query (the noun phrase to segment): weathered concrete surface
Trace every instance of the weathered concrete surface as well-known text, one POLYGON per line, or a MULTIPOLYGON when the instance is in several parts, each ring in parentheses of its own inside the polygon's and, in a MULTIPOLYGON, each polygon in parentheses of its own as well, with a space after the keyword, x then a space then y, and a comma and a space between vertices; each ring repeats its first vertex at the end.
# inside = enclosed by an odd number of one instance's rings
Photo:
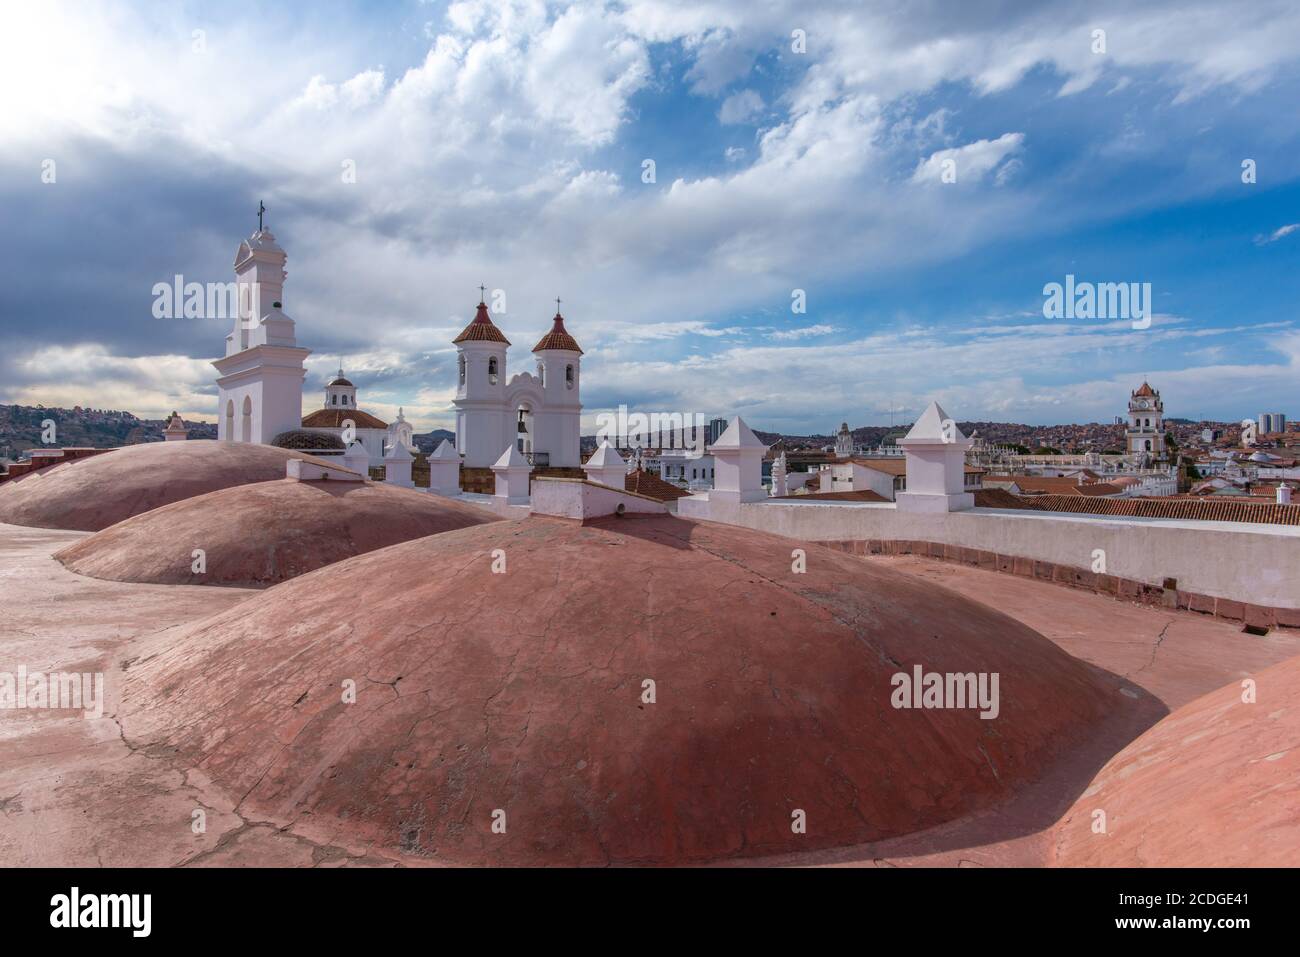
POLYGON ((254 444, 195 440, 127 446, 104 454, 38 471, 0 485, 0 523, 95 532, 135 515, 200 494, 232 486, 285 478, 287 460, 313 458, 305 453, 254 444))
POLYGON ((464 502, 385 484, 322 481, 306 482, 283 480, 238 486, 196 496, 132 517, 66 547, 54 557, 79 574, 118 581, 163 584, 209 584, 265 587, 353 556, 415 538, 499 520, 494 513, 464 502), (203 572, 194 572, 193 549, 203 549, 203 572))
POLYGON ((1242 681, 1233 682, 1178 709, 1110 760, 1056 829, 1057 862, 1069 866, 1297 866, 1300 862, 1300 657, 1252 674, 1254 701, 1248 700, 1242 681))
POLYGON ((408 542, 297 578, 151 647, 125 677, 125 738, 138 748, 172 749, 229 793, 241 794, 243 811, 321 840, 341 829, 356 843, 460 863, 509 864, 695 863, 857 842, 917 831, 1003 799, 1088 735, 1115 697, 1102 676, 1006 615, 936 587, 827 549, 813 548, 806 574, 793 571, 789 542, 762 533, 665 517, 605 520, 585 527, 547 517, 480 526, 408 542), (995 720, 982 720, 977 708, 912 710, 891 708, 891 676, 919 664, 927 671, 1000 674, 1000 710, 995 720), (338 580, 385 583, 375 600, 338 601, 338 580), (493 574, 493 549, 504 550, 506 573, 493 574), (791 829, 796 811, 807 814, 807 834, 791 829), (491 831, 496 811, 506 813, 507 833, 491 831), (643 680, 655 681, 656 703, 643 700, 643 680), (356 703, 345 701, 348 680, 357 685, 356 703))
POLYGON ((363 849, 318 845, 235 814, 234 801, 216 791, 201 773, 177 763, 167 752, 131 748, 123 739, 115 714, 123 671, 130 668, 133 638, 155 632, 164 643, 180 623, 238 605, 257 591, 99 582, 70 573, 49 556, 54 549, 83 537, 84 533, 0 525, 0 590, 5 614, 0 627, 0 672, 33 671, 97 672, 104 674, 108 705, 102 718, 86 718, 78 711, 0 709, 0 862, 12 866, 177 866, 189 863, 256 863, 267 866, 378 862, 363 849), (205 813, 203 833, 194 832, 195 810, 205 813))

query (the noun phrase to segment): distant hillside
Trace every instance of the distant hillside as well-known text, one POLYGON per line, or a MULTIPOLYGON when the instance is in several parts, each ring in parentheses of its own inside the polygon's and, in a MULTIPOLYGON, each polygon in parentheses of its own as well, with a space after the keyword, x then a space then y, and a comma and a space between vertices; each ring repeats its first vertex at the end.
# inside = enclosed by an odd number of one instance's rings
POLYGON ((431 454, 443 440, 448 440, 455 444, 455 432, 443 429, 437 429, 427 433, 418 433, 413 435, 413 441, 420 451, 427 454, 431 454))
MULTIPOLYGON (((80 408, 67 409, 38 406, 0 405, 0 460, 16 461, 33 448, 77 446, 103 448, 157 441, 162 441, 166 420, 146 420, 124 411, 80 408), (55 430, 54 442, 48 446, 42 442, 43 424, 47 420, 53 421, 55 430)), ((190 437, 215 439, 217 430, 215 424, 187 422, 190 437)))

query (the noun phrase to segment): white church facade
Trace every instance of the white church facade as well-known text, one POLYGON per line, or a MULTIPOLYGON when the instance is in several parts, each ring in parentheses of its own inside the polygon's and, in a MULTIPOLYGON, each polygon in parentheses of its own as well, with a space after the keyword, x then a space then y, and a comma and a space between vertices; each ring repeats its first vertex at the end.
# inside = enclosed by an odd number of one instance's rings
MULTIPOLYGON (((294 322, 281 308, 287 255, 259 218, 259 229, 237 247, 234 265, 239 307, 234 329, 226 338, 225 356, 212 362, 218 373, 218 441, 270 444, 282 433, 301 430, 334 434, 363 448, 372 466, 382 465, 397 447, 414 452, 413 430, 401 411, 390 425, 358 407, 357 387, 340 372, 325 386, 324 407, 302 416, 305 361, 311 350, 297 345, 294 322)), ((457 348, 456 447, 466 467, 489 468, 509 450, 515 449, 532 467, 580 467, 581 363, 582 349, 566 329, 558 307, 550 329, 533 348, 536 369, 508 376, 508 340, 492 320, 482 299, 473 320, 453 341, 457 348)))
POLYGON ((534 467, 580 467, 580 384, 581 348, 565 328, 563 317, 557 309, 550 331, 534 346, 535 372, 525 371, 508 377, 507 354, 510 342, 490 318, 487 305, 480 299, 475 317, 453 341, 457 348, 456 445, 466 467, 488 468, 513 447, 534 467))

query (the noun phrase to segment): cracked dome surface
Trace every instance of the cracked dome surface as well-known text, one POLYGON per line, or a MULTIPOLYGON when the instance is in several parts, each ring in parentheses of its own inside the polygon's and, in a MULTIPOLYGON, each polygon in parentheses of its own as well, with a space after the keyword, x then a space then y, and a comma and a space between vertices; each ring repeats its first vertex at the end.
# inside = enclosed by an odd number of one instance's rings
POLYGON ((1300 821, 1300 658, 1293 658, 1249 676, 1255 685, 1255 701, 1243 701, 1243 683, 1238 680, 1180 707, 1119 752, 1105 765, 1057 829, 1058 862, 1066 866, 1121 867, 1232 867, 1295 867, 1300 821), (1097 810, 1105 813, 1105 833, 1094 830, 1097 810))
POLYGON ((228 793, 246 821, 268 821, 306 837, 398 849, 414 863, 572 865, 696 863, 865 842, 924 829, 1006 798, 1089 732, 1110 705, 1103 675, 1014 619, 915 577, 760 531, 666 517, 578 524, 537 517, 470 527, 393 546, 293 579, 218 615, 159 637, 124 674, 122 725, 132 747, 165 748, 228 793), (895 709, 891 676, 919 664, 927 671, 1000 673, 1000 714, 984 721, 976 709, 895 709), (806 573, 791 570, 794 547, 807 550, 806 573), (806 833, 791 825, 802 810, 806 833))
POLYGON ((257 444, 192 440, 131 445, 89 458, 64 463, 0 485, 0 522, 34 527, 88 531, 97 531, 149 510, 207 492, 238 485, 284 478, 287 461, 294 458, 312 460, 306 453, 257 444))
POLYGON ((56 552, 55 557, 73 572, 108 580, 162 584, 211 584, 254 587, 274 584, 354 556, 423 536, 499 520, 493 513, 464 502, 410 489, 375 483, 327 481, 300 482, 285 479, 228 488, 190 498, 127 519, 56 552), (204 550, 204 571, 194 572, 193 549, 204 550))

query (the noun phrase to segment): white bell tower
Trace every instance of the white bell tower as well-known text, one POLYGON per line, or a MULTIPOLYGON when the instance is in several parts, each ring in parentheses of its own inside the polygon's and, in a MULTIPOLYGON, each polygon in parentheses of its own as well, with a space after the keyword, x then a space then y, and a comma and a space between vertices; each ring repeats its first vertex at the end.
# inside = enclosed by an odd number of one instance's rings
POLYGON ((574 338, 566 331, 557 298, 557 310, 551 329, 534 348, 545 401, 544 409, 535 412, 538 448, 548 450, 550 467, 577 467, 581 465, 580 438, 580 419, 582 406, 580 401, 581 359, 583 352, 574 338))
POLYGON ((466 467, 490 468, 501 456, 510 440, 506 437, 508 412, 506 400, 506 358, 509 341, 492 321, 485 303, 481 297, 474 320, 452 341, 457 347, 457 393, 453 403, 456 408, 456 445, 466 467))
POLYGON ((212 362, 218 373, 218 437, 219 441, 269 444, 278 434, 302 427, 302 388, 306 373, 304 363, 311 350, 297 346, 294 321, 282 310, 286 255, 270 231, 261 225, 263 207, 259 209, 259 229, 237 248, 234 265, 238 290, 238 313, 233 331, 226 339, 225 357, 212 362))
POLYGON ((1126 432, 1128 454, 1144 453, 1152 458, 1162 457, 1166 450, 1166 431, 1163 421, 1163 404, 1159 393, 1145 381, 1131 395, 1128 407, 1128 424, 1126 432))

